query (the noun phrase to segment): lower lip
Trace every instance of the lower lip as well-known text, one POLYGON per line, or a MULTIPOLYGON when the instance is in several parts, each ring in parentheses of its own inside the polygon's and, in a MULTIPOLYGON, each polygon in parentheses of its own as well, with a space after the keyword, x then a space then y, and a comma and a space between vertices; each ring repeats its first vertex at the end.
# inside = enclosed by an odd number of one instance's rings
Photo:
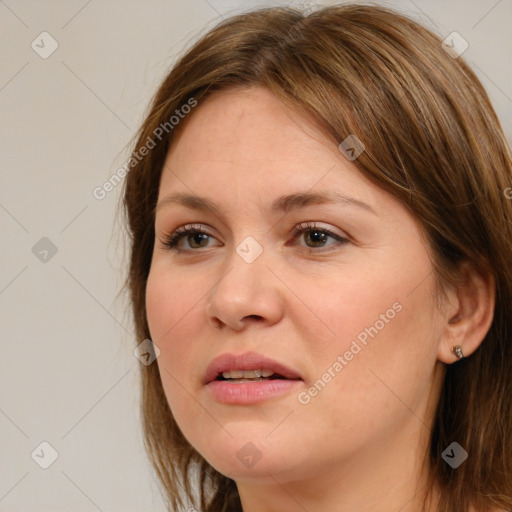
POLYGON ((297 386, 302 380, 280 379, 273 379, 253 382, 235 383, 226 381, 216 380, 211 382, 207 385, 216 400, 223 403, 234 404, 252 404, 287 393, 297 386))

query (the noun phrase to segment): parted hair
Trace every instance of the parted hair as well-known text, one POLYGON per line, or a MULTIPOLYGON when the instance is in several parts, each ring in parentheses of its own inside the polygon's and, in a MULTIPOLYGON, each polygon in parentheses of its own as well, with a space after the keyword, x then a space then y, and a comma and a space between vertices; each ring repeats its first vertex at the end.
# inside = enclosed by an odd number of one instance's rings
MULTIPOLYGON (((307 15, 293 8, 263 8, 226 19, 203 36, 179 58, 158 89, 136 139, 132 154, 138 154, 149 138, 183 106, 193 99, 200 104, 216 91, 237 87, 265 86, 290 109, 317 118, 327 136, 339 142, 353 134, 365 145, 365 151, 353 162, 363 174, 406 206, 417 220, 426 239, 440 293, 446 285, 458 285, 461 263, 467 262, 480 272, 493 277, 496 284, 495 310, 492 324, 482 344, 471 356, 447 366, 430 437, 430 450, 426 455, 431 479, 425 493, 425 504, 434 487, 440 490, 439 512, 467 511, 470 505, 478 511, 512 508, 512 202, 505 193, 512 185, 512 155, 496 115, 479 80, 465 62, 444 50, 441 39, 413 20, 394 11, 374 5, 347 4, 323 8, 307 15), (469 453, 466 462, 453 470, 440 455, 455 440, 469 453)), ((157 364, 141 365, 142 381, 141 403, 145 447, 157 474, 170 511, 193 505, 204 512, 242 511, 236 483, 213 468, 185 438, 174 419, 164 393, 157 364)), ((130 257, 127 282, 138 342, 150 337, 145 305, 145 290, 154 246, 154 212, 165 158, 176 134, 187 126, 187 119, 165 132, 165 136, 126 175, 123 194, 123 204, 130 241, 130 257)))

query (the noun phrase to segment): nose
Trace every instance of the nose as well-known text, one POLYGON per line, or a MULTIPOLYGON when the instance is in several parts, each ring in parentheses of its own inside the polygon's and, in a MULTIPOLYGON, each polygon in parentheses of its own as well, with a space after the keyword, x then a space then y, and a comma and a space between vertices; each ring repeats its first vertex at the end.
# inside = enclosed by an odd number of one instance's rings
POLYGON ((269 269, 263 254, 254 262, 247 264, 241 257, 234 251, 229 263, 229 270, 225 271, 223 275, 212 289, 207 309, 208 320, 216 328, 229 328, 239 332, 250 324, 257 323, 264 325, 271 325, 279 322, 283 315, 283 297, 280 288, 281 283, 269 269))

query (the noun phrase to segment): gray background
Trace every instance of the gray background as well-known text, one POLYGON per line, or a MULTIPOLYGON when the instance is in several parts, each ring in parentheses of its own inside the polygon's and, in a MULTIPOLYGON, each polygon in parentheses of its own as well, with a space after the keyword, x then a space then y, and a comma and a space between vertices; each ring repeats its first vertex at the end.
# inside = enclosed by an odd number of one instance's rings
MULTIPOLYGON (((101 185, 128 159, 128 145, 143 118, 152 94, 178 55, 205 30, 233 12, 258 6, 283 5, 291 3, 231 0, 145 1, 112 0, 34 1, 0 0, 0 30, 3 50, 0 77, 1 160, 0 217, 2 232, 2 257, 0 269, 1 352, 0 365, 0 511, 160 511, 164 508, 143 450, 138 411, 138 361, 132 353, 136 341, 132 334, 126 299, 120 294, 126 255, 119 225, 114 222, 121 185, 100 200, 93 198, 92 190, 101 185), (34 39, 40 52, 51 50, 51 40, 41 32, 47 31, 59 46, 46 60, 30 47, 34 39), (59 455, 47 470, 39 466, 50 461, 51 450, 39 444, 46 440, 59 455)), ((512 0, 430 0, 376 2, 407 12, 444 37, 456 30, 470 44, 464 55, 483 82, 500 117, 509 141, 512 137, 511 30, 512 0)), ((292 2, 307 9, 335 2, 292 2)))

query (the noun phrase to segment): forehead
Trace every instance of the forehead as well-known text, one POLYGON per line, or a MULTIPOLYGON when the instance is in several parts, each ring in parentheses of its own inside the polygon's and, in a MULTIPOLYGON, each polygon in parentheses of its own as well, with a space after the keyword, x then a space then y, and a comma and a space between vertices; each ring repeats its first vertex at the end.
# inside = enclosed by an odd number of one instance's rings
POLYGON ((234 187, 252 187, 253 193, 268 188, 277 192, 293 188, 309 190, 317 184, 327 187, 345 186, 351 189, 360 188, 363 177, 354 165, 342 156, 335 141, 327 137, 315 120, 305 115, 301 116, 288 109, 267 89, 260 87, 231 89, 217 92, 197 107, 178 134, 169 150, 162 174, 161 194, 169 188, 216 191, 234 187))
MULTIPOLYGON (((311 134, 315 131, 313 118, 304 114, 300 116, 284 106, 268 89, 259 86, 230 89, 216 92, 197 107, 186 121, 186 126, 179 134, 173 146, 179 146, 182 151, 193 151, 192 157, 206 156, 213 158, 220 156, 242 161, 249 159, 263 160, 273 156, 285 155, 289 157, 288 151, 291 144, 299 153, 302 148, 310 150, 316 148, 311 143, 311 134), (220 148, 224 150, 223 154, 219 155, 220 148), (229 153, 224 152, 229 148, 229 153)), ((320 142, 327 137, 316 130, 315 134, 320 142)))

